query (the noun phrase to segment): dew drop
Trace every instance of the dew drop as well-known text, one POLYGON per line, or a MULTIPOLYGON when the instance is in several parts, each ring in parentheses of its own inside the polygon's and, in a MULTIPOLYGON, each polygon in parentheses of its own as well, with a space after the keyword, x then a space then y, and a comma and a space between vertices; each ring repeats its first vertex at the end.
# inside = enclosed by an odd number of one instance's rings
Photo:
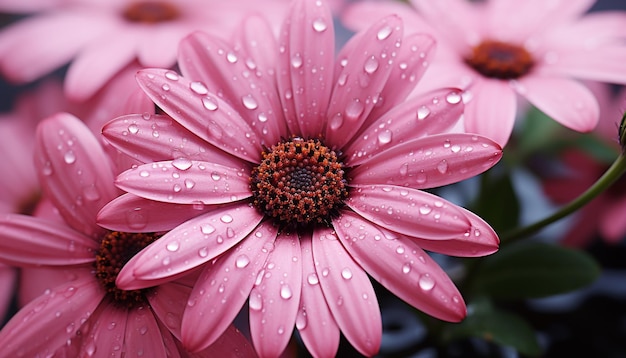
POLYGON ((180 246, 178 241, 171 241, 166 245, 166 249, 171 252, 177 252, 180 246))
POLYGON ((461 95, 457 92, 450 92, 446 97, 446 101, 451 104, 458 104, 461 100, 462 99, 461 95))
POLYGON ((167 92, 168 91, 170 90, 170 85, 168 84, 163 84, 161 88, 162 88, 162 90, 167 92))
POLYGON ((317 32, 322 32, 326 30, 327 29, 327 25, 325 20, 322 18, 317 18, 317 19, 313 21, 312 25, 314 30, 317 32))
POLYGON ((199 95, 205 95, 208 93, 208 89, 204 83, 197 81, 192 81, 189 86, 191 90, 195 93, 199 95))
POLYGON ((435 285, 435 282, 429 274, 424 274, 419 278, 418 283, 419 287, 423 290, 425 291, 429 291, 433 289, 435 285))
POLYGON ((200 229, 203 234, 207 235, 212 233, 215 232, 216 228, 209 224, 205 224, 200 226, 200 229))
POLYGON ((293 295, 293 293, 289 285, 285 284, 281 286, 280 293, 281 298, 286 299, 284 300, 290 299, 293 295))
POLYGON ((402 246, 398 246, 396 249, 396 253, 400 254, 404 254, 405 250, 406 249, 402 246))
POLYGON ((242 102, 244 106, 248 109, 253 110, 257 108, 258 107, 258 103, 257 102, 251 95, 247 95, 242 97, 242 102))
POLYGON ((204 258, 208 256, 208 249, 207 247, 203 247, 198 250, 198 255, 202 258, 204 258))
POLYGON ((49 176, 53 174, 53 170, 50 162, 46 162, 44 165, 44 167, 42 169, 42 174, 45 176, 49 176))
POLYGON ((175 81, 179 80, 179 77, 177 73, 172 71, 168 71, 165 73, 165 77, 170 80, 175 81))
POLYGON ((373 73, 378 69, 379 65, 378 60, 373 56, 372 56, 366 60, 364 64, 364 71, 369 74, 373 73))
POLYGON ((190 159, 181 157, 181 158, 174 159, 172 162, 172 166, 180 170, 184 171, 190 169, 192 165, 192 161, 190 159))
POLYGON ((228 214, 225 214, 221 216, 220 221, 222 221, 224 223, 231 223, 233 221, 233 217, 232 216, 228 214))
POLYGON ((250 309, 258 311, 262 309, 262 298, 260 294, 255 292, 256 293, 251 294, 249 298, 249 307, 250 309))
POLYGON ((128 131, 132 134, 137 134, 139 130, 139 128, 136 123, 135 125, 134 123, 128 126, 128 131))
POLYGON ((428 205, 423 205, 419 210, 420 214, 425 215, 427 215, 431 213, 432 212, 432 208, 428 205))
POLYGON ((296 319, 295 325, 297 329, 301 331, 301 330, 305 329, 308 323, 306 312, 300 311, 299 311, 297 316, 296 319))
POLYGON ((381 144, 387 144, 391 142, 392 137, 392 133, 390 130, 386 129, 383 131, 379 132, 378 137, 378 142, 381 144))
POLYGON ((295 68, 299 68, 301 67, 303 63, 302 58, 300 54, 296 54, 292 56, 291 61, 291 65, 295 68))
POLYGON ((345 110, 345 113, 346 117, 353 120, 358 118, 363 112, 365 107, 364 106, 359 99, 354 99, 353 101, 348 104, 345 110))
POLYGON ((425 106, 421 106, 417 111, 417 119, 419 120, 423 120, 429 116, 430 114, 430 110, 429 108, 425 106))
POLYGON ((411 265, 409 263, 405 263, 402 268, 402 272, 405 274, 408 274, 411 270, 411 265))
POLYGON ((143 170, 139 172, 140 177, 141 177, 145 178, 150 176, 150 174, 147 170, 143 170))
POLYGON ((237 257, 236 260, 235 264, 237 268, 245 268, 250 263, 250 259, 245 255, 241 255, 237 257))
POLYGON ((409 167, 408 163, 403 163, 400 167, 400 171, 399 169, 400 175, 404 176, 407 175, 409 167))
POLYGON ((267 122, 268 118, 266 114, 264 113, 259 113, 257 117, 260 122, 263 123, 267 122))
POLYGON ((319 281, 318 276, 314 273, 312 273, 307 276, 307 282, 311 285, 315 285, 319 283, 319 281))
POLYGON ((220 174, 216 172, 212 172, 211 174, 211 178, 215 181, 219 181, 221 178, 220 174))
POLYGON ((344 268, 341 273, 341 275, 344 279, 348 280, 352 278, 353 275, 350 269, 348 268, 344 268))
POLYGON ((207 109, 211 111, 214 111, 218 109, 218 103, 214 98, 209 96, 206 96, 201 99, 203 106, 207 109))
POLYGON ((446 173, 448 169, 448 165, 446 160, 444 159, 437 165, 437 169, 441 174, 445 174, 446 173))
POLYGON ((229 52, 226 56, 227 61, 230 63, 236 63, 238 59, 235 53, 229 52))
POLYGON ((185 179, 184 182, 185 187, 188 189, 192 189, 195 185, 195 181, 194 181, 190 179, 185 179))
POLYGON ((177 193, 181 191, 182 189, 181 185, 179 184, 175 184, 173 187, 173 191, 177 193))
POLYGON ((377 39, 380 40, 384 40, 388 38, 392 32, 392 28, 389 26, 385 26, 385 27, 379 30, 377 34, 377 39))
POLYGON ((64 160, 67 164, 71 164, 75 163, 76 159, 76 157, 73 151, 67 151, 64 156, 64 160))

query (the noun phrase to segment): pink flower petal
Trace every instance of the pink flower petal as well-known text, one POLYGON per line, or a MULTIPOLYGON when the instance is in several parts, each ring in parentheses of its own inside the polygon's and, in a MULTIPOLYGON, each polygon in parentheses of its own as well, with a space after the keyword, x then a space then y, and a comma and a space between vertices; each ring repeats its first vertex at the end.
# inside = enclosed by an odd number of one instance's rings
MULTIPOLYGON (((241 133, 256 133, 250 140, 256 139, 255 144, 259 146, 264 145, 268 147, 279 141, 281 135, 285 136, 285 129, 283 120, 281 116, 282 111, 277 92, 267 85, 272 80, 258 77, 269 76, 263 73, 255 71, 254 65, 250 68, 251 63, 244 58, 240 58, 240 54, 226 42, 201 32, 197 32, 188 36, 180 43, 178 63, 184 76, 194 81, 201 81, 211 93, 219 94, 219 98, 224 100, 240 115, 250 128, 236 133, 239 138, 241 133)), ((246 149, 250 151, 250 144, 246 149)))
POLYGON ((301 244, 302 254, 301 258, 302 272, 302 288, 300 305, 295 324, 305 345, 310 353, 316 357, 335 357, 339 346, 340 336, 340 331, 327 304, 319 282, 319 278, 316 272, 312 249, 311 234, 308 233, 301 237, 301 244))
POLYGON ((435 261, 410 239, 404 236, 397 236, 390 232, 376 226, 353 213, 344 210, 341 217, 334 220, 334 227, 343 246, 360 266, 364 268, 366 272, 397 296, 416 308, 430 315, 443 320, 453 322, 460 322, 466 316, 466 307, 458 290, 448 276, 435 261))
POLYGON ((556 121, 571 129, 582 132, 589 132, 597 125, 599 118, 599 108, 598 103, 591 91, 577 81, 563 78, 551 77, 553 78, 529 76, 519 80, 520 86, 517 91, 525 97, 534 105, 556 121))
POLYGON ((377 298, 367 274, 353 260, 342 246, 332 229, 323 228, 314 231, 312 241, 313 258, 317 262, 316 269, 318 278, 327 303, 337 323, 347 340, 363 355, 372 356, 379 351, 382 335, 382 323, 377 298))
POLYGON ((274 249, 269 255, 261 271, 263 275, 259 274, 250 294, 249 316, 250 324, 250 332, 254 346, 260 356, 271 357, 278 357, 285 349, 291 337, 300 301, 302 273, 300 244, 298 235, 294 234, 288 235, 279 233, 274 245, 274 249))
POLYGON ((360 127, 379 100, 380 93, 385 86, 394 67, 397 50, 403 33, 402 28, 402 21, 398 16, 392 15, 377 22, 366 31, 358 37, 358 42, 353 45, 353 50, 346 58, 340 61, 343 66, 333 90, 327 116, 326 140, 330 143, 344 143, 352 137, 360 127))
POLYGON ((556 58, 552 63, 544 64, 540 70, 544 73, 551 75, 564 75, 589 80, 600 81, 619 84, 626 84, 626 47, 610 46, 597 47, 592 50, 585 48, 574 50, 564 51, 562 54, 557 51, 553 52, 556 58))
POLYGON ((197 216, 212 210, 217 206, 214 205, 206 206, 200 203, 192 205, 166 203, 150 200, 127 193, 116 198, 103 207, 99 213, 97 219, 97 224, 112 231, 131 232, 161 232, 170 230, 197 216))
POLYGON ((216 148, 194 134, 166 115, 131 114, 114 119, 103 126, 102 133, 105 138, 119 150, 144 163, 158 161, 175 159, 180 157, 196 160, 206 161, 236 168, 246 165, 244 161, 216 148))
POLYGON ((427 238, 421 238, 415 237, 411 238, 423 249, 452 256, 467 257, 477 257, 489 255, 497 251, 499 246, 499 238, 491 226, 482 219, 473 213, 461 207, 459 207, 470 221, 473 227, 462 235, 445 240, 430 240, 427 238))
POLYGON ((405 29, 407 33, 413 33, 417 32, 414 26, 416 20, 421 19, 410 5, 404 2, 374 1, 356 1, 349 4, 340 14, 340 18, 343 26, 353 30, 366 28, 371 25, 373 19, 381 18, 387 14, 401 14, 405 23, 405 29))
MULTIPOLYGON (((245 239, 235 248, 228 251, 217 259, 206 266, 195 285, 184 312, 182 327, 182 341, 186 348, 193 352, 203 349, 214 343, 232 321, 243 306, 256 280, 265 273, 262 269, 269 254, 273 249, 273 243, 278 233, 277 229, 269 221, 260 225, 245 239)), ((255 306, 255 297, 250 297, 250 305, 255 306)))
MULTIPOLYGON (((377 104, 372 111, 369 118, 374 119, 402 103, 420 80, 428 68, 435 54, 435 40, 431 35, 419 33, 410 35, 404 38, 393 68, 388 80, 380 95, 382 102, 377 104)), ((365 124, 369 126, 369 119, 365 124)), ((459 103, 455 101, 454 104, 459 103)))
POLYGON ((82 356, 97 355, 111 357, 119 356, 122 351, 125 351, 125 335, 127 327, 129 309, 121 308, 113 302, 105 299, 96 309, 96 310, 90 317, 86 325, 88 331, 82 332, 84 338, 82 343, 81 350, 82 356))
POLYGON ((92 238, 81 234, 61 224, 29 216, 14 214, 7 214, 0 217, 0 230, 2 238, 0 242, 0 256, 3 262, 18 266, 32 266, 49 265, 60 266, 77 265, 94 262, 94 251, 100 246, 92 238))
POLYGON ((381 185, 368 185, 366 186, 355 186, 351 191, 351 196, 346 203, 351 209, 371 222, 391 230, 413 237, 418 237, 434 239, 448 239, 461 235, 470 229, 471 223, 459 207, 435 195, 415 189, 381 185))
POLYGON ((137 50, 137 58, 139 63, 145 68, 172 68, 176 63, 177 51, 178 45, 183 38, 190 32, 191 26, 180 26, 180 23, 174 23, 160 22, 155 26, 151 26, 146 33, 142 33, 136 44, 137 50))
POLYGON ((184 158, 179 158, 172 161, 168 161, 145 164, 128 170, 120 174, 116 180, 116 185, 124 190, 147 199, 165 202, 183 204, 219 204, 237 201, 251 196, 247 174, 243 170, 203 161, 194 161, 184 158))
POLYGON ((153 292, 146 296, 154 313, 159 319, 176 338, 180 340, 181 336, 181 324, 185 305, 191 292, 191 287, 179 283, 175 281, 162 284, 155 288, 153 292))
POLYGON ((95 43, 81 51, 71 64, 68 69, 64 84, 65 92, 70 99, 78 101, 83 101, 91 97, 121 70, 133 61, 136 55, 136 48, 137 41, 135 33, 121 30, 116 33, 111 33, 110 36, 102 37, 95 43))
POLYGON ((161 357, 165 358, 169 355, 164 346, 164 337, 162 333, 157 320, 149 305, 132 308, 128 310, 128 317, 126 321, 126 328, 124 340, 125 352, 127 355, 136 357, 145 355, 147 357, 161 357))
POLYGON ((203 357, 209 358, 212 357, 223 357, 242 358, 257 357, 256 353, 253 347, 247 339, 234 325, 230 325, 222 335, 210 346, 204 350, 198 353, 198 358, 203 357))
POLYGON ((245 204, 236 204, 222 207, 196 217, 175 228, 144 249, 127 262, 118 275, 116 283, 118 287, 125 289, 134 289, 154 286, 160 283, 170 281, 174 278, 213 259, 230 249, 250 233, 264 217, 255 209, 245 204))
POLYGON ((465 120, 465 128, 467 133, 476 133, 488 137, 500 145, 505 146, 512 132, 516 114, 517 103, 516 94, 511 88, 508 82, 497 80, 486 79, 476 81, 468 92, 471 94, 471 100, 467 103, 464 116, 465 120))
MULTIPOLYGON (((252 14, 243 20, 243 24, 235 29, 236 33, 235 39, 236 43, 235 48, 241 48, 242 55, 246 56, 245 60, 248 67, 252 70, 260 71, 261 75, 256 79, 266 82, 269 88, 275 85, 275 75, 278 50, 275 36, 272 29, 268 23, 267 18, 256 14, 252 14)), ((284 128, 284 124, 276 123, 280 125, 274 128, 284 128)))
POLYGON ((608 207, 604 207, 604 213, 600 218, 600 232, 603 237, 609 242, 618 244, 623 239, 626 232, 626 198, 622 197, 608 207))
POLYGON ((0 345, 2 349, 2 354, 8 357, 27 356, 31 357, 48 355, 52 353, 51 347, 61 347, 69 339, 76 335, 84 322, 100 303, 105 294, 98 281, 91 276, 87 276, 77 281, 68 283, 54 289, 32 301, 15 314, 0 332, 0 345))
POLYGON ((327 108, 331 94, 332 86, 334 58, 334 28, 332 16, 328 7, 319 5, 314 2, 293 2, 287 19, 284 23, 279 44, 286 51, 280 51, 279 58, 278 84, 281 93, 292 92, 292 97, 282 96, 283 108, 293 108, 293 113, 285 112, 285 118, 296 118, 299 129, 297 133, 305 138, 312 137, 318 137, 323 133, 327 108))
POLYGON ((350 173, 353 178, 350 185, 389 184, 419 189, 433 188, 458 182, 477 175, 487 170, 497 163, 502 156, 502 150, 498 144, 482 136, 462 133, 451 133, 429 136, 406 142, 378 152, 370 159, 365 160, 363 164, 353 169, 350 173))
POLYGON ((251 162, 259 162, 262 149, 260 139, 248 120, 241 117, 238 112, 220 97, 208 92, 207 86, 199 82, 192 82, 188 79, 180 76, 172 71, 159 69, 147 69, 140 71, 137 75, 137 81, 151 99, 168 114, 187 129, 201 138, 221 149, 235 156, 251 162))
POLYGON ((113 171, 108 158, 97 140, 80 120, 69 114, 61 113, 41 121, 37 129, 37 143, 35 153, 35 164, 39 178, 44 190, 65 220, 71 227, 88 235, 93 235, 103 231, 95 223, 96 214, 105 204, 119 194, 114 185, 113 171))

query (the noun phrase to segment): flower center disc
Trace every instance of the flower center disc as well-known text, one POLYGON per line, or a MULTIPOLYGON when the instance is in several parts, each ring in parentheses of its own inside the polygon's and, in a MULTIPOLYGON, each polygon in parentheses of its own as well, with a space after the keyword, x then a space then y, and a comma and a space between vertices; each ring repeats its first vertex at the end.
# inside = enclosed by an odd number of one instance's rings
POLYGON ((123 13, 124 18, 131 22, 152 24, 154 23, 170 21, 179 17, 179 11, 175 6, 167 2, 153 1, 143 1, 130 4, 123 13))
POLYGON ((102 240, 101 245, 96 256, 95 269, 97 278, 106 291, 109 297, 117 304, 121 306, 130 308, 137 304, 144 303, 145 297, 145 293, 151 289, 131 290, 128 291, 117 288, 115 281, 121 269, 127 261, 157 238, 154 234, 138 233, 109 232, 102 240))
POLYGON ((471 67, 484 76, 492 78, 505 79, 515 79, 521 77, 530 71, 535 62, 529 52, 522 47, 502 42, 487 40, 474 47, 471 56, 464 61, 471 67))
POLYGON ((293 138, 276 145, 263 153, 261 163, 251 171, 250 187, 253 194, 253 204, 263 213, 274 218, 287 227, 300 227, 312 224, 321 224, 330 225, 332 217, 338 214, 338 210, 348 196, 347 183, 344 177, 343 165, 338 159, 338 155, 327 147, 322 144, 320 140, 310 139, 293 138))

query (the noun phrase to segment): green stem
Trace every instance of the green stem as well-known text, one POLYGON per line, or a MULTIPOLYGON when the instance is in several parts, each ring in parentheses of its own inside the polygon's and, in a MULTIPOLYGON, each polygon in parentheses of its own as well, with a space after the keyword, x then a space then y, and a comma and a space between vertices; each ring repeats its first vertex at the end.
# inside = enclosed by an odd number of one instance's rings
POLYGON ((579 209, 610 187, 626 170, 626 155, 621 154, 614 162, 611 166, 588 190, 553 214, 531 225, 513 230, 501 236, 502 242, 510 242, 527 236, 537 232, 547 226, 565 217, 579 209))

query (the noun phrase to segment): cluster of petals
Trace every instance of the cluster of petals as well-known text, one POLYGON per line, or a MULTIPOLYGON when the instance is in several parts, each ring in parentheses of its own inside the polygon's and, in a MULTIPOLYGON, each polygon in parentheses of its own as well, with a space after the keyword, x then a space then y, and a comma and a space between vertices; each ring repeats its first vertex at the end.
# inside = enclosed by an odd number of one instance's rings
POLYGON ((338 350, 340 331, 361 354, 374 355, 379 349, 382 332, 379 304, 368 274, 406 302, 430 315, 448 321, 459 321, 466 316, 466 305, 451 279, 424 250, 459 256, 481 256, 497 251, 498 239, 492 228, 476 215, 424 190, 467 179, 492 167, 502 156, 500 145, 480 135, 449 132, 464 111, 460 89, 444 88, 405 101, 426 69, 434 50, 434 40, 426 34, 404 36, 401 18, 388 15, 356 35, 335 55, 333 19, 324 1, 294 1, 277 39, 267 22, 253 15, 245 20, 232 43, 199 31, 188 36, 180 44, 178 62, 181 74, 167 69, 145 69, 136 74, 139 85, 165 114, 120 116, 103 127, 103 134, 111 144, 145 164, 119 174, 116 185, 127 192, 102 208, 97 223, 112 230, 167 233, 132 258, 121 271, 116 282, 123 289, 135 289, 164 283, 201 268, 182 317, 182 344, 193 352, 212 344, 248 301, 251 338, 259 356, 278 356, 287 346, 295 325, 309 351, 316 356, 333 356, 338 350), (292 137, 321 138, 327 147, 342 153, 350 194, 329 227, 320 224, 308 229, 284 230, 251 204, 250 172, 260 161, 263 150, 292 137))
MULTIPOLYGON (((60 113, 42 121, 37 128, 35 155, 35 166, 45 196, 55 207, 63 220, 59 220, 12 213, 0 215, 0 261, 20 267, 53 267, 66 270, 70 279, 46 291, 20 309, 0 331, 0 343, 4 355, 14 357, 52 356, 143 355, 154 357, 165 357, 175 353, 187 355, 179 342, 182 310, 192 287, 183 281, 175 281, 158 287, 146 298, 148 303, 129 308, 117 305, 108 295, 95 275, 93 266, 101 237, 107 231, 96 225, 96 215, 103 205, 119 194, 114 184, 113 162, 107 155, 99 142, 81 121, 68 113, 60 113)), ((236 345, 244 355, 253 351, 246 340, 238 331, 231 327, 215 343, 197 356, 230 354, 236 345)))
MULTIPOLYGON (((465 127, 468 132, 479 133, 493 139, 503 146, 507 143, 513 130, 515 119, 521 103, 530 103, 564 126, 580 132, 589 132, 596 126, 599 116, 598 102, 589 89, 577 80, 592 80, 620 84, 626 84, 626 46, 625 40, 626 13, 618 11, 596 12, 585 14, 596 0, 521 1, 495 0, 471 2, 464 0, 411 0, 408 5, 390 1, 367 1, 355 3, 343 14, 343 22, 350 28, 362 28, 386 13, 395 13, 404 18, 410 31, 424 31, 434 34, 438 44, 438 55, 423 81, 426 86, 458 86, 466 91, 465 127), (477 46, 488 42, 506 44, 529 54, 532 65, 528 72, 514 78, 502 79, 486 76, 468 65, 468 59, 477 46)), ((497 50, 487 56, 509 56, 497 50)))
POLYGON ((230 33, 246 11, 258 11, 271 18, 281 17, 285 10, 288 0, 251 1, 247 0, 217 1, 193 0, 176 1, 114 0, 109 1, 87 0, 29 0, 4 0, 0 5, 0 11, 29 15, 0 31, 0 71, 6 78, 19 83, 32 81, 70 62, 64 84, 67 95, 72 99, 81 100, 89 98, 119 71, 135 61, 144 67, 169 67, 175 64, 177 44, 186 35, 196 29, 216 33, 230 33))

